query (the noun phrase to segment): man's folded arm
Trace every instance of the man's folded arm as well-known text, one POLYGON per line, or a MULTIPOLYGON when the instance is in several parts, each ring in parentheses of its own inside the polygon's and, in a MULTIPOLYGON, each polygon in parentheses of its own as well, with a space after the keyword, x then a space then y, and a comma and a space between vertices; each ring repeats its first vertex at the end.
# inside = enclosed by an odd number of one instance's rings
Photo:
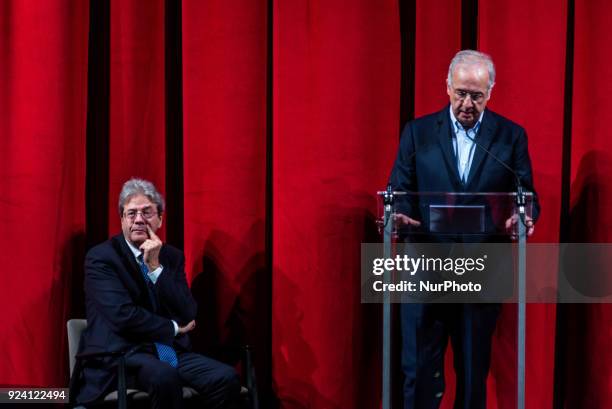
POLYGON ((184 270, 185 260, 183 255, 181 254, 176 265, 163 266, 163 271, 159 276, 156 283, 159 295, 159 299, 163 301, 164 307, 170 312, 171 316, 178 318, 178 325, 183 326, 195 319, 197 311, 197 304, 193 297, 186 280, 186 275, 184 270))
POLYGON ((85 264, 85 291, 97 310, 111 325, 113 330, 122 336, 136 337, 144 342, 158 342, 171 344, 174 337, 175 328, 171 320, 155 314, 150 311, 135 304, 129 293, 112 267, 106 262, 88 254, 85 264))

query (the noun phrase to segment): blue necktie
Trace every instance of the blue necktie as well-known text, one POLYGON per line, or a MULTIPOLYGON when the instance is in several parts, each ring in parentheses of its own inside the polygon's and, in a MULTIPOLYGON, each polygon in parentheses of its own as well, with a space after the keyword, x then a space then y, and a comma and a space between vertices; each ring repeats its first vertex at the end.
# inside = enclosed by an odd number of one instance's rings
MULTIPOLYGON (((178 365, 178 359, 176 353, 173 348, 169 345, 164 344, 155 342, 154 344, 156 348, 158 356, 160 360, 167 363, 176 368, 178 365)), ((157 308, 157 302, 155 294, 149 284, 153 284, 151 280, 148 275, 148 268, 144 262, 142 253, 138 258, 140 268, 148 288, 149 295, 154 308, 157 308)))

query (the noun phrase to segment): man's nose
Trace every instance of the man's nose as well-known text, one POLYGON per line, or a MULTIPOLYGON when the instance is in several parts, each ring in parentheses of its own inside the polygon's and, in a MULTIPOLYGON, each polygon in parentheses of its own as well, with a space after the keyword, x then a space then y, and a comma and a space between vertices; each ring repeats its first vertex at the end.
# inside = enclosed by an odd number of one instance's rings
POLYGON ((138 223, 144 223, 145 221, 145 219, 142 213, 143 212, 137 212, 135 217, 134 219, 134 223, 140 222, 138 223))
POLYGON ((470 95, 467 95, 464 101, 464 106, 468 108, 473 107, 474 105, 474 103, 470 95))

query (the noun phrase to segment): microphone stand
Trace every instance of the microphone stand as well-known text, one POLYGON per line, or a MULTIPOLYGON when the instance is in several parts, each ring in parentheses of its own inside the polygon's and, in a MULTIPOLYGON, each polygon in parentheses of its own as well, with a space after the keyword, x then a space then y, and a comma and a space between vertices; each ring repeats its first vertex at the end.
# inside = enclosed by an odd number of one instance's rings
MULTIPOLYGON (((382 375, 382 409, 391 409, 391 387, 392 383, 391 358, 391 312, 390 293, 386 290, 383 294, 383 326, 382 330, 383 334, 382 375)), ((391 258, 391 254, 392 236, 394 228, 393 216, 394 194, 391 184, 388 184, 383 196, 384 212, 384 253, 383 257, 386 259, 391 258)), ((391 283, 390 271, 385 270, 383 277, 383 283, 391 283)))

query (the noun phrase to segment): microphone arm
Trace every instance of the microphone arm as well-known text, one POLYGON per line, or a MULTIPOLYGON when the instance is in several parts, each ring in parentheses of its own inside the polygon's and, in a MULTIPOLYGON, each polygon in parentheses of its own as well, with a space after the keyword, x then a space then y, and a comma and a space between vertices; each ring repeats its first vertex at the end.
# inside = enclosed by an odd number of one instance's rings
POLYGON ((526 220, 526 213, 525 209, 526 203, 526 193, 523 187, 519 176, 514 169, 513 169, 489 150, 477 141, 466 132, 465 131, 465 136, 477 146, 486 153, 507 170, 514 176, 516 184, 516 203, 519 213, 520 219, 524 226, 528 227, 526 220))

